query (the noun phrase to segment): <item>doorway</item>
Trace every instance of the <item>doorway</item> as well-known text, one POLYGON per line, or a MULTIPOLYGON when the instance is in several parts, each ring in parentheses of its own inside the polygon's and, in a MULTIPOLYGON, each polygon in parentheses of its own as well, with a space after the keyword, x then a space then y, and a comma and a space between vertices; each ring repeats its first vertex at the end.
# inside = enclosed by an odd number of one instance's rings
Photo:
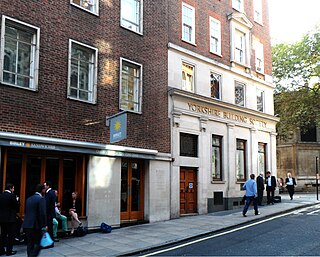
POLYGON ((144 171, 143 167, 144 162, 141 160, 127 159, 123 159, 121 165, 121 223, 129 223, 138 221, 144 219, 144 171))
POLYGON ((82 209, 79 216, 84 216, 85 205, 86 200, 85 196, 86 192, 86 172, 85 168, 86 164, 85 156, 76 154, 44 151, 28 150, 13 148, 5 148, 1 156, 3 161, 0 171, 0 185, 4 190, 6 183, 13 183, 15 186, 15 193, 20 199, 20 206, 19 213, 21 217, 23 217, 26 201, 28 197, 34 194, 35 186, 37 184, 48 180, 52 182, 52 188, 58 191, 58 202, 61 202, 62 212, 67 215, 70 205, 71 194, 74 190, 78 192, 82 203, 82 209))
POLYGON ((181 215, 186 214, 192 214, 197 213, 197 169, 195 168, 182 168, 181 166, 180 171, 180 213, 181 215))

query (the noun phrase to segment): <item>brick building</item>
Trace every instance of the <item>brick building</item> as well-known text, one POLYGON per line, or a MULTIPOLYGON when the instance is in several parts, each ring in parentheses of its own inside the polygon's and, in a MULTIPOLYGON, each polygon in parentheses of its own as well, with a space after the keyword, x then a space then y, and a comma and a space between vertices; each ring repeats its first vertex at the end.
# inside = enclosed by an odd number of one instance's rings
MULTIPOLYGON (((170 130, 167 104, 168 100, 167 87, 167 22, 163 18, 168 10, 160 9, 150 1, 102 1, 94 0, 34 1, 1 0, 0 9, 1 20, 0 131, 1 170, 0 177, 2 190, 6 182, 14 182, 21 201, 20 213, 23 214, 25 200, 33 192, 35 184, 50 180, 59 192, 59 200, 62 204, 64 212, 68 210, 68 204, 72 191, 78 191, 83 204, 81 216, 86 218, 89 227, 99 226, 103 220, 115 226, 128 221, 145 219, 151 221, 169 219, 169 204, 168 191, 164 185, 168 184, 170 164, 170 130), (111 144, 109 138, 110 128, 106 126, 106 116, 112 116, 122 111, 127 111, 127 139, 111 144), (155 187, 155 178, 159 186, 155 187), (159 212, 158 208, 166 210, 159 212)), ((165 1, 157 1, 163 5, 165 1)))
POLYGON ((21 201, 20 213, 23 213, 25 199, 32 193, 34 184, 50 179, 59 193, 59 199, 65 211, 72 191, 78 191, 82 201, 82 217, 91 229, 104 221, 115 226, 128 222, 164 220, 191 213, 201 214, 237 206, 243 193, 240 188, 250 173, 264 172, 269 169, 276 174, 275 127, 277 120, 273 115, 273 87, 271 81, 271 51, 269 35, 267 0, 245 0, 213 1, 191 0, 180 1, 160 0, 156 2, 139 0, 104 1, 98 0, 30 1, 2 0, 0 6, 1 24, 0 73, 0 147, 1 157, 0 183, 3 188, 6 182, 14 182, 21 201), (110 133, 125 126, 120 113, 126 115, 127 139, 110 143, 110 133), (106 117, 114 117, 112 125, 106 126, 106 117))

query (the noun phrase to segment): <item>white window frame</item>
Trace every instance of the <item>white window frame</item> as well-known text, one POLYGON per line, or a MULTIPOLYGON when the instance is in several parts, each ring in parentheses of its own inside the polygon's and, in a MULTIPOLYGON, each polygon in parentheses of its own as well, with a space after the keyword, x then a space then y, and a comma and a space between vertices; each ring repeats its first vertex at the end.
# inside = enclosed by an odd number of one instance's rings
POLYGON ((99 14, 99 0, 70 0, 70 4, 79 8, 83 10, 98 16, 99 14), (74 2, 79 2, 79 4, 77 3, 74 2))
POLYGON ((120 7, 120 26, 127 29, 139 34, 143 35, 143 0, 121 0, 120 7), (125 14, 129 11, 130 11, 130 8, 126 9, 125 7, 125 3, 129 1, 136 4, 139 3, 139 13, 136 13, 136 22, 134 22, 131 20, 125 18, 125 14))
POLYGON ((97 68, 98 62, 98 49, 96 48, 82 43, 71 39, 69 39, 69 43, 68 70, 68 83, 67 98, 79 101, 95 104, 97 99, 96 100, 97 90, 97 82, 98 66, 97 68), (87 49, 92 52, 91 58, 92 66, 91 64, 89 68, 90 70, 90 76, 88 84, 88 98, 87 100, 81 99, 78 97, 71 96, 71 74, 72 46, 74 45, 78 45, 78 47, 82 48, 87 49))
POLYGON ((261 112, 264 112, 265 110, 265 92, 262 90, 258 89, 256 90, 257 102, 257 110, 261 112), (261 99, 261 103, 259 105, 258 97, 262 98, 261 99))
POLYGON ((251 68, 250 63, 251 41, 251 37, 250 30, 251 30, 253 26, 252 24, 246 16, 242 13, 237 13, 233 14, 233 13, 228 16, 228 18, 230 21, 230 33, 231 41, 230 45, 231 49, 231 57, 230 61, 243 66, 250 69, 251 68), (243 37, 241 49, 243 54, 243 60, 238 60, 236 52, 238 49, 235 48, 239 48, 239 36, 242 35, 243 37))
POLYGON ((215 99, 220 100, 221 100, 221 96, 222 84, 222 75, 218 73, 211 71, 210 74, 210 96, 215 99), (217 76, 219 79, 219 95, 218 97, 214 97, 212 93, 212 84, 213 78, 214 80, 217 76))
POLYGON ((255 50, 255 67, 257 72, 263 74, 264 72, 264 49, 263 44, 259 42, 255 42, 254 46, 255 50))
POLYGON ((209 17, 210 29, 210 52, 221 56, 221 22, 218 20, 212 17, 209 17))
POLYGON ((234 60, 237 62, 245 65, 247 63, 246 56, 247 51, 246 46, 246 36, 244 32, 236 29, 235 32, 235 36, 234 55, 234 60))
POLYGON ((182 3, 182 40, 192 44, 195 44, 195 8, 183 2, 182 3), (186 9, 189 9, 191 12, 191 17, 187 17, 189 19, 191 19, 191 22, 187 21, 186 17, 186 12, 185 14, 186 9), (190 38, 185 37, 186 33, 185 32, 186 27, 190 29, 190 33, 188 33, 190 38))
POLYGON ((182 64, 182 83, 181 87, 183 91, 184 90, 191 92, 195 92, 195 65, 193 65, 187 62, 183 61, 182 64), (185 68, 191 67, 192 69, 192 73, 189 72, 188 74, 187 69, 184 68, 185 65, 187 67, 185 68), (190 89, 187 84, 188 84, 187 77, 190 78, 191 76, 191 83, 189 83, 190 85, 190 89), (185 77, 184 75, 185 73, 185 77), (187 76, 188 75, 190 76, 187 76))
POLYGON ((254 21, 260 24, 264 23, 263 22, 262 11, 262 0, 253 0, 254 8, 254 21))
POLYGON ((119 95, 119 109, 121 110, 125 110, 129 112, 140 113, 142 112, 142 87, 143 82, 142 77, 143 73, 143 68, 142 64, 120 57, 120 76, 119 95), (135 101, 132 102, 134 103, 136 102, 138 107, 133 109, 133 110, 128 108, 124 108, 122 104, 122 88, 123 74, 122 70, 123 64, 124 62, 128 63, 139 68, 139 77, 138 84, 139 84, 135 90, 136 91, 138 91, 134 96, 135 101))
POLYGON ((235 82, 234 86, 235 84, 234 90, 235 96, 234 100, 236 105, 243 107, 247 106, 246 105, 246 84, 238 81, 235 81, 235 82), (240 85, 243 89, 243 104, 240 103, 242 102, 238 102, 237 104, 236 98, 237 100, 236 91, 236 87, 240 87, 240 85))
MULTIPOLYGON (((40 28, 31 25, 4 15, 2 17, 1 31, 0 62, 0 83, 4 84, 25 89, 35 91, 39 90, 38 89, 39 63, 39 57, 40 35, 40 28), (7 22, 15 26, 23 31, 28 31, 33 33, 30 57, 31 58, 29 67, 30 71, 29 82, 29 87, 19 86, 17 83, 13 84, 8 82, 4 82, 3 71, 4 73, 4 61, 5 53, 4 55, 5 47, 5 29, 7 22)), ((17 66, 18 60, 16 64, 17 66)), ((14 73, 17 74, 19 73, 14 73)))
POLYGON ((243 12, 244 8, 244 0, 232 0, 232 8, 240 12, 243 12))

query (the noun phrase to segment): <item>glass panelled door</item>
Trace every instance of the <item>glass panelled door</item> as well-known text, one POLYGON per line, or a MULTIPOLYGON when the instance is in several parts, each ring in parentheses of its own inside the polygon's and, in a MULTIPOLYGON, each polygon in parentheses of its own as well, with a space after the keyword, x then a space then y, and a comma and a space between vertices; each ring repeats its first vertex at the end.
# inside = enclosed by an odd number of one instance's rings
POLYGON ((139 160, 123 160, 121 167, 121 222, 123 223, 127 221, 143 220, 144 216, 144 182, 143 161, 139 160))

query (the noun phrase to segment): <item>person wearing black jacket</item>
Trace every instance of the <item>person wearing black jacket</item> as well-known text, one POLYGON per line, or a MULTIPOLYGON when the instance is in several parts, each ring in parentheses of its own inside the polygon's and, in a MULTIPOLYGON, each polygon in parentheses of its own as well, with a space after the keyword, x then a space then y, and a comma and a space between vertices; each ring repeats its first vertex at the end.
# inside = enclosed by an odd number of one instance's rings
POLYGON ((257 198, 257 202, 258 206, 262 206, 263 194, 264 188, 265 190, 264 183, 263 173, 260 173, 259 177, 258 175, 256 180, 257 184, 257 194, 258 194, 257 198))
POLYGON ((276 180, 275 176, 271 176, 271 172, 269 171, 266 172, 267 176, 265 180, 266 185, 267 197, 267 204, 274 204, 274 195, 276 187, 276 180))
POLYGON ((58 242, 59 240, 53 237, 53 219, 54 219, 56 215, 55 210, 56 197, 55 190, 52 190, 51 186, 52 186, 51 182, 50 181, 46 181, 44 184, 46 192, 45 194, 46 206, 47 220, 48 232, 53 240, 54 242, 58 242))
POLYGON ((4 192, 0 194, 0 226, 1 230, 0 247, 0 255, 6 254, 8 256, 16 254, 16 251, 13 251, 13 247, 16 225, 16 213, 19 206, 18 199, 14 193, 14 185, 9 183, 8 183, 5 188, 4 192), (4 250, 4 246, 6 246, 6 251, 4 250))
POLYGON ((26 234, 27 242, 27 257, 33 257, 37 256, 40 252, 40 243, 42 236, 43 231, 47 231, 46 202, 43 196, 45 189, 44 185, 38 184, 36 187, 36 191, 34 195, 31 196, 27 199, 26 204, 24 220, 22 226, 26 234))
POLYGON ((71 217, 71 223, 72 227, 71 230, 71 234, 75 233, 74 232, 74 221, 76 221, 80 227, 82 224, 80 220, 79 219, 79 215, 81 214, 82 204, 81 206, 81 201, 78 197, 78 193, 76 192, 72 192, 72 200, 71 205, 69 209, 69 213, 71 217))
POLYGON ((293 178, 290 172, 287 175, 287 177, 285 181, 287 190, 288 190, 289 195, 291 200, 293 199, 294 191, 294 187, 296 184, 295 178, 293 178))

